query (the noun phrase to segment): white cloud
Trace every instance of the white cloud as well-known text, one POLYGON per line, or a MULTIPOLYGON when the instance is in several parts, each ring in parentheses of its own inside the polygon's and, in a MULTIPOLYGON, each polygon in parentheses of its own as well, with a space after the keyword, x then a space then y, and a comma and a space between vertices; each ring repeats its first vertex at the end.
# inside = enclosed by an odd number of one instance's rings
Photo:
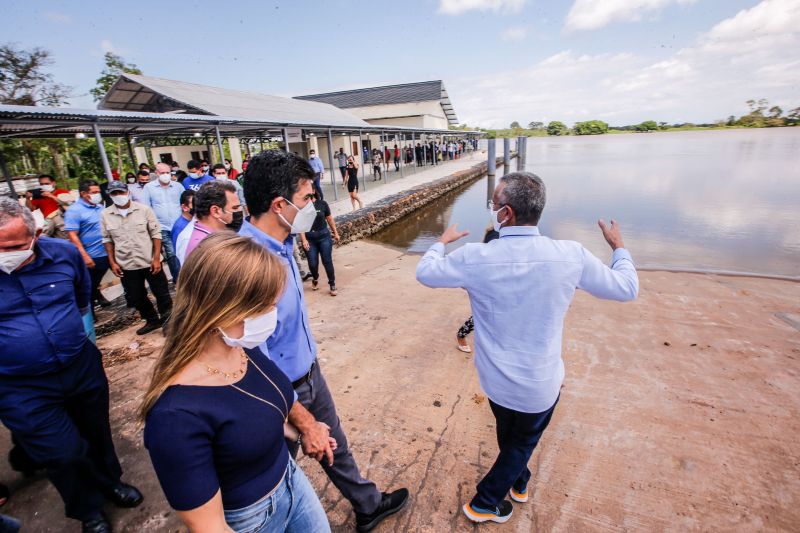
POLYGON ((765 0, 755 6, 720 22, 698 37, 694 44, 656 61, 636 53, 600 54, 578 54, 569 50, 562 51, 532 65, 490 75, 448 80, 447 86, 460 120, 472 125, 503 128, 514 119, 524 123, 533 120, 560 120, 569 124, 579 120, 602 119, 613 125, 632 124, 647 120, 674 122, 710 122, 746 112, 745 100, 763 97, 787 110, 800 105, 800 11, 798 0, 765 0))
POLYGON ((519 42, 524 40, 527 36, 528 32, 528 28, 523 26, 517 26, 508 28, 502 32, 501 36, 504 41, 519 42))
POLYGON ((525 4, 526 0, 440 0, 439 12, 444 14, 453 15, 459 15, 468 11, 489 11, 505 13, 512 13, 519 12, 525 4))
POLYGON ((44 18, 51 22, 63 24, 67 24, 72 22, 72 19, 69 15, 55 11, 45 11, 43 14, 44 18))
POLYGON ((638 21, 646 14, 659 10, 671 4, 689 4, 697 0, 576 0, 568 13, 565 25, 565 29, 569 31, 578 30, 588 30, 600 28, 617 21, 638 21))

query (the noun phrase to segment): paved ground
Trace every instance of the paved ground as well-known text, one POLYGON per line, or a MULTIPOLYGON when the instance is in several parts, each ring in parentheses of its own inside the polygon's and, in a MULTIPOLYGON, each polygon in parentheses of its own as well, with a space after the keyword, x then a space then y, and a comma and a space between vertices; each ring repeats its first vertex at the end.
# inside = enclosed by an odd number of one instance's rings
MULTIPOLYGON (((515 516, 505 525, 483 527, 495 531, 796 531, 800 520, 800 387, 800 283, 706 275, 642 272, 640 300, 627 304, 597 301, 580 292, 568 314, 564 341, 567 375, 554 418, 530 464, 534 472, 531 503, 515 506, 515 516)), ((460 290, 428 290, 413 280, 417 258, 363 240, 335 250, 339 297, 307 290, 313 332, 319 343, 322 364, 338 404, 340 415, 362 469, 383 488, 410 487, 413 498, 408 509, 387 522, 379 531, 468 531, 474 529, 458 511, 496 455, 491 414, 478 384, 471 356, 455 350, 454 332, 469 314, 468 300, 460 290)), ((100 346, 115 365, 108 368, 112 394, 112 425, 126 477, 146 492, 146 504, 135 510, 109 509, 118 532, 178 531, 180 527, 160 492, 133 416, 162 336, 157 332, 138 339, 129 329, 100 340, 100 346)), ((0 481, 11 485, 15 493, 3 512, 23 518, 27 531, 78 532, 78 525, 63 518, 61 503, 51 486, 42 478, 23 480, 0 463, 0 481)), ((335 532, 352 531, 354 516, 316 464, 303 459, 302 464, 320 494, 335 532)), ((8 450, 8 436, 0 434, 0 449, 8 450)))

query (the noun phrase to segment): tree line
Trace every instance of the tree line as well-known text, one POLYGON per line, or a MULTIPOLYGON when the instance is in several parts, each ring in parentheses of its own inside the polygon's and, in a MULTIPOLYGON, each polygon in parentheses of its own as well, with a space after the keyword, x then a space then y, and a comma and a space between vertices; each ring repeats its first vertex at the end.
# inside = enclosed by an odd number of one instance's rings
MULTIPOLYGON (((753 99, 746 102, 749 112, 739 117, 732 115, 726 119, 708 123, 697 124, 691 123, 678 123, 672 124, 647 120, 637 124, 618 126, 612 126, 601 120, 592 120, 577 122, 571 128, 561 121, 551 121, 547 124, 539 121, 532 121, 528 123, 527 128, 523 128, 518 121, 513 121, 507 129, 496 130, 476 128, 487 133, 487 137, 530 136, 598 135, 614 131, 648 132, 687 129, 719 128, 753 128, 795 126, 800 125, 800 106, 786 112, 779 106, 770 106, 766 99, 753 99)), ((467 125, 462 125, 463 129, 467 129, 467 125)))

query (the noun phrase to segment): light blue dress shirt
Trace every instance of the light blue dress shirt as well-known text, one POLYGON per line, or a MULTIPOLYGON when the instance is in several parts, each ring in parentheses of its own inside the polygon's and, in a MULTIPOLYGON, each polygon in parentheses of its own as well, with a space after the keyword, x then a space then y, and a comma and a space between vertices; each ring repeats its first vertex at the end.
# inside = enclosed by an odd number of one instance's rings
POLYGON ((315 173, 322 173, 324 172, 324 168, 323 164, 319 158, 317 157, 311 157, 308 161, 309 165, 311 166, 315 173))
POLYGON ((260 348, 263 353, 267 354, 291 381, 295 381, 308 372, 317 355, 317 347, 309 326, 307 310, 304 299, 302 280, 293 256, 293 240, 291 236, 282 243, 245 221, 239 233, 250 237, 279 258, 286 268, 287 282, 284 291, 277 304, 277 325, 274 332, 260 348))
POLYGON ((181 216, 180 199, 181 194, 185 189, 181 184, 176 181, 171 181, 168 187, 163 187, 157 180, 150 182, 144 187, 141 202, 153 209, 160 224, 163 231, 171 231, 173 225, 176 219, 181 216))
POLYGON ((475 327, 475 363, 482 388, 491 400, 504 407, 526 413, 540 413, 550 408, 557 399, 564 375, 564 364, 561 356, 563 321, 576 289, 580 288, 599 298, 626 301, 635 299, 638 293, 638 278, 632 258, 626 249, 614 250, 610 269, 578 242, 555 240, 541 235, 535 226, 515 226, 501 228, 500 238, 485 244, 469 243, 447 255, 443 243, 434 244, 421 259, 416 272, 418 281, 431 288, 464 288, 469 295, 475 327))

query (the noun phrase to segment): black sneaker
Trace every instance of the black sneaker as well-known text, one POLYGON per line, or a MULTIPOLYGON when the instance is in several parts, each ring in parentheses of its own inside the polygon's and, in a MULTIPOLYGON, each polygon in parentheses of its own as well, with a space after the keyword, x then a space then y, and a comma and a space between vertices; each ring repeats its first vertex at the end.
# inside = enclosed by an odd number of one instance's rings
POLYGON ((135 331, 137 335, 143 335, 161 328, 162 324, 160 321, 148 321, 145 325, 135 331))
POLYGON ((310 273, 303 273, 305 274, 301 274, 302 278, 303 283, 304 282, 308 280, 313 278, 313 275, 310 273))
POLYGON ((407 488, 402 488, 390 493, 382 493, 382 499, 377 509, 372 514, 356 513, 356 530, 359 532, 367 532, 373 529, 385 518, 399 511, 404 507, 408 500, 409 492, 407 488))
POLYGON ((490 521, 498 523, 504 523, 509 520, 513 513, 513 507, 510 501, 506 500, 502 500, 498 506, 494 509, 484 509, 472 506, 470 502, 463 506, 463 511, 469 520, 478 523, 490 521))

